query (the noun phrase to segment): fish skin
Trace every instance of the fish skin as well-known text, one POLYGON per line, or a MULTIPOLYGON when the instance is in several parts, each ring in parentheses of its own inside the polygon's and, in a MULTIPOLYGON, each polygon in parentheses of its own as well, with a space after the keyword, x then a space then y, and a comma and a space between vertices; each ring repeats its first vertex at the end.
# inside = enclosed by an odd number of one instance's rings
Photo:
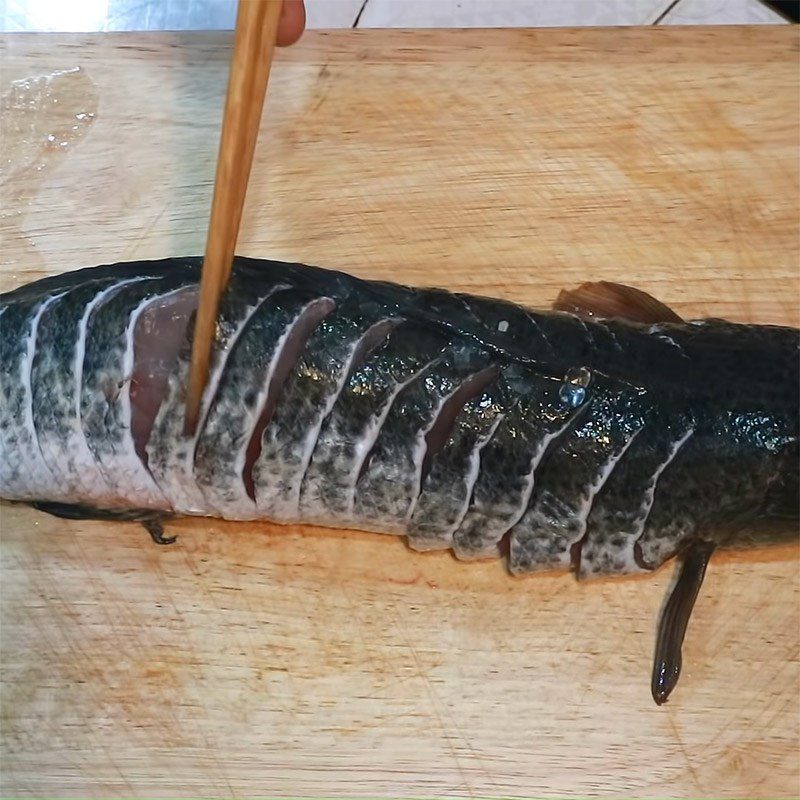
POLYGON ((659 414, 658 424, 651 426, 633 441, 625 457, 596 496, 587 520, 588 535, 582 545, 577 573, 581 578, 609 574, 633 573, 646 570, 637 563, 634 547, 641 536, 651 508, 660 476, 694 432, 694 420, 679 411, 659 414))
POLYGON ((176 367, 169 379, 166 394, 154 421, 153 430, 147 446, 148 465, 156 481, 165 493, 173 509, 186 514, 210 514, 216 516, 221 514, 201 491, 194 470, 195 457, 199 434, 203 429, 208 411, 224 372, 231 351, 259 306, 276 291, 290 288, 288 284, 261 281, 254 293, 247 284, 240 286, 241 276, 237 270, 231 277, 228 291, 221 300, 209 368, 209 377, 201 399, 199 423, 194 435, 184 436, 186 390, 189 380, 191 360, 191 341, 187 338, 178 354, 176 367))
POLYGON ((300 495, 322 427, 340 397, 346 381, 368 353, 378 347, 398 322, 384 316, 382 307, 365 303, 362 307, 351 297, 323 320, 310 338, 283 390, 283 396, 263 437, 262 450, 254 466, 254 479, 260 489, 256 500, 260 516, 291 522, 300 519, 300 495))
POLYGON ((106 481, 89 448, 80 424, 80 383, 76 375, 76 360, 79 356, 80 344, 74 333, 88 303, 101 293, 112 291, 120 282, 110 279, 104 281, 90 282, 73 288, 45 312, 38 336, 37 349, 31 368, 31 405, 33 422, 43 460, 62 490, 64 498, 80 502, 91 499, 95 493, 98 484, 106 486, 106 481), (40 352, 51 352, 53 357, 45 359, 39 357, 40 352))
POLYGON ((112 292, 106 301, 95 309, 86 331, 80 404, 81 422, 86 441, 112 494, 124 498, 133 507, 160 508, 167 502, 146 467, 137 456, 130 433, 131 417, 130 387, 133 369, 132 336, 131 330, 145 304, 187 285, 190 279, 180 272, 166 271, 156 277, 129 283, 112 292))
POLYGON ((408 522, 420 493, 421 472, 425 453, 425 434, 434 424, 439 408, 461 383, 488 365, 487 355, 476 348, 453 346, 425 372, 421 379, 407 384, 395 398, 371 450, 369 462, 356 484, 354 514, 360 525, 367 528, 376 522, 382 530, 401 534, 408 533, 408 522))
POLYGON ((460 529, 474 495, 484 447, 491 441, 504 418, 503 409, 509 408, 512 402, 502 381, 496 380, 478 396, 466 403, 455 423, 454 430, 437 457, 433 460, 407 527, 408 543, 414 549, 422 551, 455 547, 454 535, 460 529))
POLYGON ((585 410, 585 406, 574 408, 561 403, 558 397, 561 381, 531 373, 514 366, 504 375, 511 400, 493 436, 483 447, 481 455, 482 467, 476 479, 470 504, 459 526, 453 534, 453 549, 457 557, 465 560, 496 557, 501 539, 518 522, 528 507, 535 483, 536 472, 551 442, 556 441, 585 410))
POLYGON ((44 491, 58 494, 60 489, 45 462, 38 445, 32 423, 33 412, 30 373, 33 359, 30 353, 30 340, 36 325, 47 305, 53 302, 58 293, 54 291, 19 299, 2 307, 0 319, 0 412, 0 485, 5 499, 28 499, 44 491))
MULTIPOLYGON (((278 511, 277 518, 412 534, 424 528, 413 509, 441 506, 449 484, 440 478, 419 486, 424 433, 443 397, 470 373, 491 364, 499 368, 494 413, 503 417, 481 447, 471 498, 457 528, 434 543, 464 556, 496 554, 501 535, 512 531, 511 569, 524 572, 574 562, 573 544, 597 551, 599 571, 654 569, 699 535, 723 546, 746 537, 768 544, 775 532, 797 529, 797 450, 800 389, 797 329, 707 321, 650 325, 617 319, 589 319, 565 312, 536 312, 507 302, 356 279, 344 274, 301 265, 237 258, 223 307, 244 308, 279 284, 304 299, 330 298, 338 312, 349 307, 371 319, 403 320, 346 380, 332 379, 339 394, 324 420, 309 462, 305 431, 282 423, 281 443, 309 465, 285 490, 297 494, 297 513, 278 511), (635 560, 602 554, 609 526, 593 508, 611 507, 630 520, 641 514, 647 484, 625 499, 616 470, 632 470, 635 457, 653 471, 676 437, 676 418, 691 420, 692 435, 654 482, 652 502, 635 543, 635 560), (565 374, 576 367, 586 367, 593 378, 581 409, 566 408, 558 396, 565 374), (390 397, 392 403, 370 447, 374 458, 358 480, 361 464, 352 451, 364 446, 364 427, 390 397), (358 397, 373 399, 342 450, 331 420, 346 420, 358 397), (486 540, 480 538, 480 520, 504 519, 486 540), (534 465, 529 488, 519 481, 525 464, 534 465), (553 436, 540 454, 531 438, 547 435, 553 436), (583 463, 580 477, 571 465, 583 463), (506 483, 514 499, 502 495, 506 483)), ((227 363, 214 403, 225 394, 233 431, 225 447, 211 437, 208 417, 196 443, 182 440, 174 425, 155 424, 146 448, 149 455, 161 454, 159 471, 131 460, 133 448, 124 401, 103 394, 103 387, 125 381, 125 338, 135 309, 148 299, 198 282, 200 258, 104 266, 47 278, 0 296, 0 375, 2 379, 0 496, 17 500, 63 502, 74 484, 53 476, 40 452, 36 422, 50 439, 54 428, 40 407, 26 413, 33 392, 20 383, 26 343, 43 302, 76 303, 75 313, 67 314, 77 327, 86 286, 144 277, 100 305, 89 322, 81 401, 81 426, 102 473, 111 486, 113 507, 240 517, 243 492, 229 468, 251 431, 253 415, 237 416, 237 399, 264 381, 263 362, 254 372, 245 358, 234 371, 227 363), (205 507, 178 507, 159 489, 158 480, 173 463, 162 455, 180 447, 189 455, 196 445, 200 489, 226 476, 205 507)), ((50 343, 51 352, 33 350, 41 373, 64 375, 65 349, 50 343)), ((181 409, 181 356, 170 380, 169 403, 173 420, 181 409)), ((80 504, 109 508, 108 486, 95 498, 75 495, 80 504)), ((258 463, 253 466, 256 499, 260 481, 274 481, 276 474, 258 463)), ((441 455, 443 465, 455 444, 452 436, 441 455)), ((297 384, 299 359, 286 383, 297 384)), ((230 353, 245 353, 245 335, 230 353)), ((258 517, 257 501, 246 513, 258 517)))
POLYGON ((268 390, 270 373, 282 341, 306 306, 316 299, 303 289, 288 288, 270 294, 251 317, 247 330, 240 336, 228 359, 225 370, 200 432, 195 457, 195 476, 203 494, 214 507, 224 509, 229 519, 256 519, 258 514, 255 500, 248 496, 242 477, 248 439, 259 413, 260 401, 264 401, 268 390), (219 455, 222 451, 230 457, 220 462, 219 455))
POLYGON ((327 520, 339 521, 342 525, 356 524, 354 509, 358 479, 366 459, 380 432, 380 426, 397 396, 410 381, 421 379, 434 365, 450 342, 440 332, 419 327, 413 324, 403 323, 392 330, 386 340, 367 361, 357 366, 346 381, 332 410, 323 424, 308 467, 302 479, 300 502, 300 518, 323 523, 327 520))
POLYGON ((581 541, 587 532, 588 515, 595 497, 646 423, 653 401, 644 391, 627 387, 605 387, 605 380, 597 378, 585 412, 557 441, 557 446, 550 449, 544 463, 538 466, 531 499, 523 516, 511 529, 509 567, 515 573, 556 568, 568 568, 575 557, 571 548, 581 541))

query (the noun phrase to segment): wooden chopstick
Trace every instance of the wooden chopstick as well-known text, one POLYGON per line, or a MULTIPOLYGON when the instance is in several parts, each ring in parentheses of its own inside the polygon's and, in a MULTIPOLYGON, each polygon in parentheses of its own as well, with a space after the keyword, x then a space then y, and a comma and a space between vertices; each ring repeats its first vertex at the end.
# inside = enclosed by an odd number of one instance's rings
POLYGON ((198 421, 202 396, 207 380, 220 298, 229 279, 272 60, 281 10, 282 0, 239 0, 233 55, 230 70, 208 233, 201 276, 198 306, 195 323, 184 428, 185 435, 194 434, 198 421))

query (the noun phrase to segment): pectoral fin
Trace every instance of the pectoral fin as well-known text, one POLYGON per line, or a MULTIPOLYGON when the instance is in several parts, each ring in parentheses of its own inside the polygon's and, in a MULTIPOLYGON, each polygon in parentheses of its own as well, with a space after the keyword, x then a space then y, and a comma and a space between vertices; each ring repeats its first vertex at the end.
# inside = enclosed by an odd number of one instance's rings
POLYGON ((163 520, 169 517, 168 513, 146 509, 99 509, 79 504, 71 504, 56 502, 36 501, 31 503, 32 507, 56 517, 77 520, 83 519, 96 520, 131 521, 140 522, 148 532, 155 543, 164 545, 176 542, 176 537, 164 537, 163 532, 163 520))
POLYGON ((659 624, 651 686, 652 696, 658 706, 666 702, 677 683, 681 672, 682 660, 681 650, 689 619, 701 586, 709 560, 715 548, 714 543, 699 541, 692 544, 685 552, 678 579, 663 611, 659 624))

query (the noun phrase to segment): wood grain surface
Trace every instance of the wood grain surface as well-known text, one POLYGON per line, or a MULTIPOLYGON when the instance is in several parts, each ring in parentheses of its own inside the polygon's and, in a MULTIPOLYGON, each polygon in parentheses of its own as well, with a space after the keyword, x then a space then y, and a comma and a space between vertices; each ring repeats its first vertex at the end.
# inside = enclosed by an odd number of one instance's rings
MULTIPOLYGON (((3 505, 1 521, 2 794, 21 796, 491 796, 792 797, 800 793, 800 573, 797 547, 715 556, 688 632, 683 680, 668 705, 657 709, 648 694, 654 627, 672 568, 649 577, 578 584, 566 573, 511 579, 500 562, 461 564, 445 553, 419 555, 393 537, 197 519, 175 522, 178 544, 159 549, 137 525, 61 521, 25 508, 3 505)), ((786 28, 311 33, 276 59, 240 237, 240 253, 310 262, 372 277, 443 286, 547 306, 561 288, 588 279, 618 279, 652 292, 684 315, 799 324, 798 31, 786 28)), ((46 274, 117 260, 201 253, 205 236, 230 47, 229 35, 4 36, 0 41, 0 285, 4 290, 46 274)))

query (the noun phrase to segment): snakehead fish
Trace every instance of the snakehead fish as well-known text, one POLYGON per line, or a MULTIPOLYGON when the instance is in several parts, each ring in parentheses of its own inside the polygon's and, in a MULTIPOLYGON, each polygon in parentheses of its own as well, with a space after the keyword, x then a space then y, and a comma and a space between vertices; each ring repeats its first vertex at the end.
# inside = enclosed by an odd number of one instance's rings
POLYGON ((184 406, 201 259, 187 258, 96 267, 44 279, 0 296, 0 496, 65 517, 139 520, 163 544, 163 521, 176 514, 319 524, 404 535, 416 550, 451 549, 461 559, 505 556, 512 574, 571 567, 579 577, 652 571, 677 554, 684 564, 659 623, 651 692, 657 704, 665 701, 678 680, 685 629, 709 559, 715 547, 768 544, 798 534, 799 330, 710 320, 685 322, 662 303, 630 287, 598 282, 561 294, 553 311, 537 312, 508 302, 357 279, 344 274, 295 264, 237 258, 221 307, 210 375, 195 433, 184 433, 184 406))

